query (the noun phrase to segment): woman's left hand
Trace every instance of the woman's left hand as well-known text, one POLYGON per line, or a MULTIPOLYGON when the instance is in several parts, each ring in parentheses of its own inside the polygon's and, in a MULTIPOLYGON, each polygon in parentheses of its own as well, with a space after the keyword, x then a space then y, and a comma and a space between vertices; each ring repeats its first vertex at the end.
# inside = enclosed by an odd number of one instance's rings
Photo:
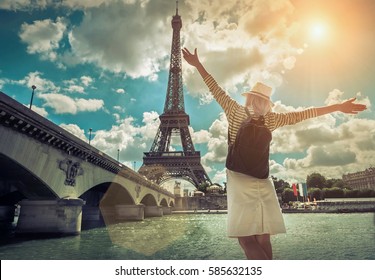
POLYGON ((366 105, 355 103, 353 102, 357 99, 356 98, 352 98, 340 104, 339 105, 339 111, 340 111, 347 114, 356 114, 359 112, 361 112, 367 109, 366 105))

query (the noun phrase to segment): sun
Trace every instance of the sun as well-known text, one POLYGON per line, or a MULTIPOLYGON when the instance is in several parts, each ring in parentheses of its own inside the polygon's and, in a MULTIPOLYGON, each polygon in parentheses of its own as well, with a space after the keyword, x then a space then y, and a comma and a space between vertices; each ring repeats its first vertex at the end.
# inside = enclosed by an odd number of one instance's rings
POLYGON ((314 41, 322 41, 326 39, 328 35, 328 29, 326 24, 322 22, 313 22, 310 27, 310 38, 314 41))

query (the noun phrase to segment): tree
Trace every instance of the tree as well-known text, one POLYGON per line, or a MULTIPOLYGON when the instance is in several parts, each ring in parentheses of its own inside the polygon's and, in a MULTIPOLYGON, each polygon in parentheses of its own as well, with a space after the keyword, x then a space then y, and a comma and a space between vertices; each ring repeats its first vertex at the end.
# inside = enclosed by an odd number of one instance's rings
POLYGON ((291 201, 295 201, 296 199, 296 197, 294 195, 293 190, 289 188, 285 188, 282 193, 282 201, 285 203, 287 203, 291 201))
POLYGON ((203 182, 205 183, 200 183, 202 184, 198 185, 197 190, 202 192, 205 193, 207 192, 207 188, 211 185, 207 182, 203 182))
POLYGON ((309 175, 308 174, 306 181, 306 183, 309 188, 318 188, 322 189, 326 187, 327 186, 327 182, 325 177, 319 173, 313 173, 309 175))
POLYGON ((324 198, 340 198, 344 197, 344 190, 341 188, 325 188, 321 191, 323 191, 324 198))
POLYGON ((315 197, 316 200, 322 200, 323 198, 323 193, 321 189, 317 188, 310 188, 309 191, 309 196, 311 199, 312 201, 315 197))
POLYGON ((331 182, 333 183, 329 186, 327 183, 327 187, 338 188, 344 189, 345 188, 345 184, 343 180, 341 179, 329 179, 331 180, 326 180, 331 182))
POLYGON ((282 194, 285 188, 290 188, 290 187, 289 183, 284 181, 285 180, 279 179, 275 178, 277 177, 271 176, 272 179, 275 187, 275 189, 277 193, 282 194))

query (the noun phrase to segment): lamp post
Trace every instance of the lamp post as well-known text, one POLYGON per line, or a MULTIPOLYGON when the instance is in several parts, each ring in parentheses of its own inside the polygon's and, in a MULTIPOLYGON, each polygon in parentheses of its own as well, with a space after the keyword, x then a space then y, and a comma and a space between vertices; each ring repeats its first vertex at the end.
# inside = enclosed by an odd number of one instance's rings
POLYGON ((117 152, 118 152, 117 156, 117 160, 119 163, 119 157, 120 149, 118 149, 117 152))
POLYGON ((32 88, 32 94, 31 98, 30 105, 29 109, 31 109, 33 101, 34 93, 34 92, 36 88, 35 84, 34 86, 33 84, 31 88, 32 88))
POLYGON ((92 128, 89 128, 89 146, 91 142, 91 140, 92 128))

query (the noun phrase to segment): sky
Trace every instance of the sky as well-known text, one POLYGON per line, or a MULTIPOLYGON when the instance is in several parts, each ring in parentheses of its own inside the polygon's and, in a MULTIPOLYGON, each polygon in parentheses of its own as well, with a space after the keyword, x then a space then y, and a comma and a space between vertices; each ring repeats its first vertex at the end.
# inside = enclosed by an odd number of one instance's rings
MULTIPOLYGON (((375 53, 375 0, 215 0, 179 0, 179 13, 182 18, 181 45, 191 50, 197 49, 202 63, 229 95, 242 104, 245 99, 240 95, 259 80, 273 87, 274 112, 285 112, 329 105, 355 97, 359 103, 366 104, 369 109, 357 115, 334 113, 275 130, 271 145, 270 174, 289 182, 304 182, 310 173, 319 172, 327 178, 340 178, 345 174, 364 170, 374 165, 375 153, 375 119, 372 105, 375 101, 374 89, 375 53)), ((32 85, 36 86, 32 109, 36 112, 87 142, 92 128, 91 145, 117 159, 119 149, 119 160, 131 168, 140 169, 143 153, 149 151, 159 125, 158 117, 163 111, 167 87, 172 34, 171 20, 176 11, 176 1, 170 0, 0 0, 0 90, 26 106, 30 104, 32 85)), ((212 97, 196 70, 183 60, 182 68, 186 112, 190 117, 190 131, 196 150, 200 151, 202 163, 212 181, 221 184, 225 181, 225 159, 227 151, 227 122, 222 110, 212 97)), ((172 148, 181 151, 179 139, 174 139, 172 148)))

